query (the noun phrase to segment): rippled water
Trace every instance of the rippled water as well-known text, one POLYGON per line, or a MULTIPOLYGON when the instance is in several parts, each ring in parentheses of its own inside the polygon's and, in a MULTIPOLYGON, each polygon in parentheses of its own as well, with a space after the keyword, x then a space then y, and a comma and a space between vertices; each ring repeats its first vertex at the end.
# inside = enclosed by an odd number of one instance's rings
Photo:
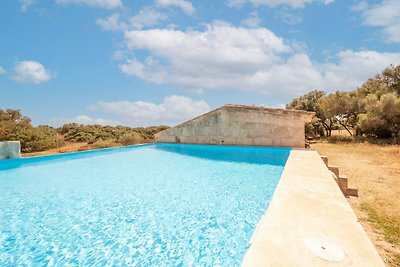
POLYGON ((206 266, 215 265, 232 266, 240 264, 248 247, 248 242, 259 220, 266 209, 274 191, 289 153, 289 149, 156 144, 139 147, 29 159, 0 161, 0 266, 20 265, 73 265, 180 266, 206 266))

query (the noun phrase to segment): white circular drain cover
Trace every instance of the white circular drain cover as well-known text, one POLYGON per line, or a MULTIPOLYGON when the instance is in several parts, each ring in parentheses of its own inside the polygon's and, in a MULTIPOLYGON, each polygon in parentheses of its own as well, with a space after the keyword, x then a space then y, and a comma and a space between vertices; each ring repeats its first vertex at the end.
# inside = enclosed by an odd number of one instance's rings
POLYGON ((343 250, 338 246, 328 241, 321 238, 315 237, 310 237, 305 240, 305 244, 308 249, 315 255, 327 261, 336 262, 342 261, 346 256, 343 250))

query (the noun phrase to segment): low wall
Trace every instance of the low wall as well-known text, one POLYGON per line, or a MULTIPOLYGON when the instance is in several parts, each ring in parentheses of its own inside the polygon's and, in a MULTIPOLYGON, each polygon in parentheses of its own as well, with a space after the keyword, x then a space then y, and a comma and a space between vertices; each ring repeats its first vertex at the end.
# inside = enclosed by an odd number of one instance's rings
POLYGON ((234 105, 226 105, 217 109, 179 125, 166 130, 156 135, 156 141, 166 143, 216 144, 225 145, 273 146, 282 147, 304 147, 305 139, 304 126, 306 122, 310 122, 315 113, 310 112, 250 106, 234 105))
POLYGON ((20 142, 18 141, 7 141, 3 142, 0 142, 0 160, 6 159, 19 158, 20 158, 20 142))

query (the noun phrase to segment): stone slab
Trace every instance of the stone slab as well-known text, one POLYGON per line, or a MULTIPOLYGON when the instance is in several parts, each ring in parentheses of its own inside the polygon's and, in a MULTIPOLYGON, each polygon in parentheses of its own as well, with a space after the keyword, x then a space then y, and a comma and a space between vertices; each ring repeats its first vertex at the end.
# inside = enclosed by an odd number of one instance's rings
POLYGON ((281 178, 272 200, 266 213, 261 220, 257 230, 254 234, 242 265, 246 267, 251 266, 296 266, 303 267, 317 266, 321 267, 330 266, 347 266, 384 267, 384 263, 367 235, 347 201, 334 180, 330 172, 317 152, 310 150, 292 150, 285 167, 281 178), (309 248, 309 240, 323 240, 327 244, 344 252, 344 259, 337 262, 325 260, 313 253, 309 248))
POLYGON ((4 142, 0 142, 0 160, 16 158, 20 158, 21 157, 20 152, 20 142, 18 141, 2 141, 4 142))

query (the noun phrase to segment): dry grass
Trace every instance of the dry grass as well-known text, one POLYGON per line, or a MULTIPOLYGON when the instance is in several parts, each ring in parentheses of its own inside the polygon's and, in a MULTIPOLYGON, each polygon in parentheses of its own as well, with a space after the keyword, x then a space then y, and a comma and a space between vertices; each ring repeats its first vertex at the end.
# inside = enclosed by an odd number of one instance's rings
MULTIPOLYGON (((100 140, 100 141, 93 143, 95 144, 90 144, 83 142, 64 142, 66 143, 62 147, 51 149, 44 151, 28 153, 22 153, 22 157, 28 157, 37 156, 48 155, 66 153, 82 151, 99 149, 113 147, 118 147, 123 146, 123 144, 114 142, 109 140, 100 140)), ((143 140, 139 143, 150 143, 150 141, 143 140)), ((129 144, 124 144, 127 145, 129 144)))
POLYGON ((47 155, 65 153, 80 151, 95 149, 95 147, 86 143, 83 142, 71 143, 66 142, 62 147, 52 149, 44 151, 28 153, 24 153, 23 152, 22 157, 29 157, 34 156, 47 155))
POLYGON ((373 241, 385 262, 389 266, 400 266, 400 155, 400 146, 384 146, 361 143, 339 143, 335 144, 321 143, 315 143, 310 146, 322 155, 328 156, 330 164, 339 166, 341 173, 349 177, 349 187, 355 187, 359 189, 359 197, 349 199, 350 203, 370 237, 373 241))

